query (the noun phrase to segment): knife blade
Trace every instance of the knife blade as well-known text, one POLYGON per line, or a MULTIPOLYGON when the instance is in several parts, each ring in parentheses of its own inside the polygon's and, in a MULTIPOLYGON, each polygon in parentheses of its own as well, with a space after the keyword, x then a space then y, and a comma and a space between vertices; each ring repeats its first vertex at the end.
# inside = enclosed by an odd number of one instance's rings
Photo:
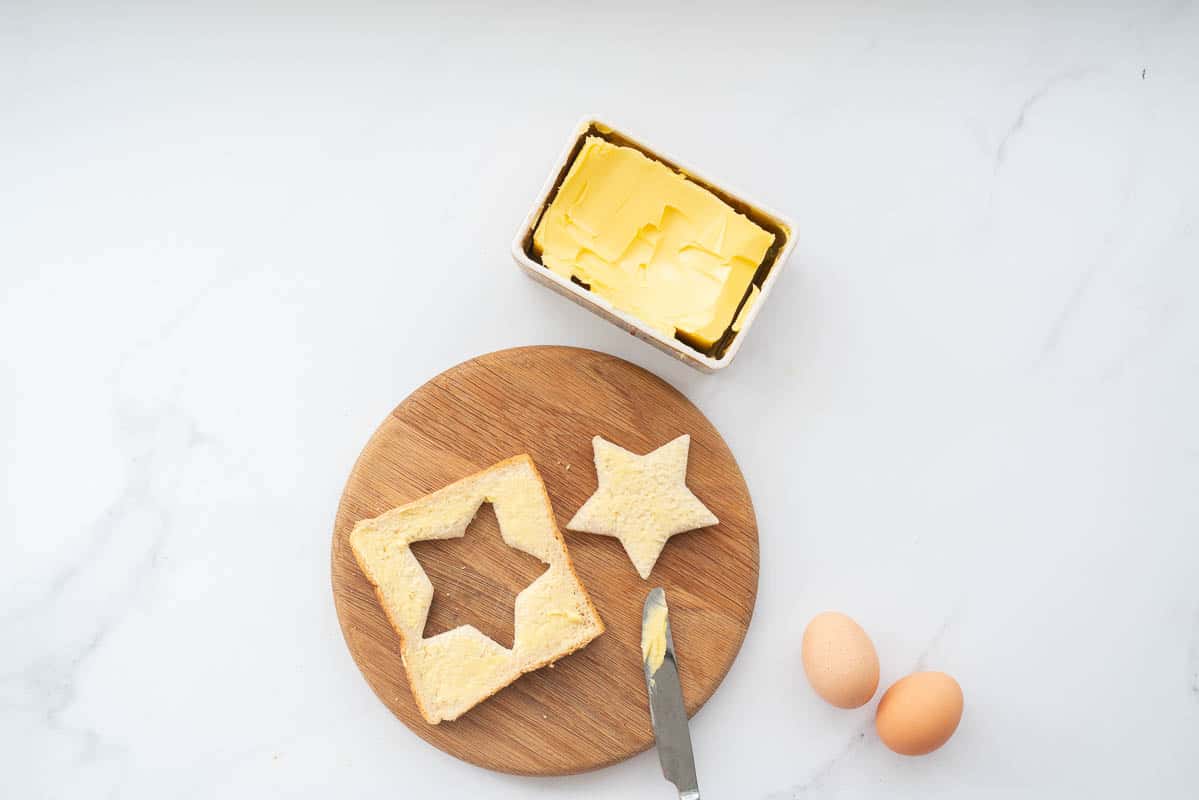
POLYGON ((648 595, 643 606, 642 633, 642 656, 649 700, 650 717, 663 774, 676 787, 680 800, 696 800, 700 798, 686 712, 682 695, 664 590, 656 587, 648 595))

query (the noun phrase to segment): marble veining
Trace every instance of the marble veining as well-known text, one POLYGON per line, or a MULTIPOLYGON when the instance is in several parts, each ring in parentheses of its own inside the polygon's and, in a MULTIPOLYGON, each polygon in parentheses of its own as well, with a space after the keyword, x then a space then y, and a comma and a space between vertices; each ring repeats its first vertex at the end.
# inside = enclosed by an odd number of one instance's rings
POLYGON ((1008 155, 1008 148, 1011 141, 1024 129, 1029 112, 1052 92, 1065 83, 1082 79, 1098 71, 1092 67, 1083 67, 1069 70, 1051 78, 1025 99, 1019 108, 1014 120, 1004 133, 995 150, 994 168, 997 173, 1004 164, 1008 155))

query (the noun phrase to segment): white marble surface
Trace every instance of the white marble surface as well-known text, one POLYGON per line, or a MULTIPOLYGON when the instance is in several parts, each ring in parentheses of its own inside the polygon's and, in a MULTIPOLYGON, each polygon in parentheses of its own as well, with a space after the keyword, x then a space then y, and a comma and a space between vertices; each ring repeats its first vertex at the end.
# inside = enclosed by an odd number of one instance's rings
POLYGON ((0 794, 10 798, 436 796, 440 798, 671 797, 652 753, 581 778, 534 780, 491 774, 452 760, 416 738, 374 698, 343 646, 328 588, 329 534, 340 487, 360 447, 388 409, 435 372, 474 354, 512 345, 567 342, 616 353, 661 374, 688 394, 720 427, 742 465, 757 505, 763 558, 757 614, 732 674, 692 725, 707 798, 1194 797, 1199 794, 1199 10, 1194 3, 1096 4, 1052 11, 1008 4, 742 4, 674 13, 648 8, 502 12, 483 3, 417 11, 389 3, 64 5, 10 1, 0 5, 0 794), (798 252, 734 367, 719 376, 697 375, 521 277, 506 245, 576 117, 591 111, 607 116, 800 221, 798 252), (959 735, 935 756, 904 760, 879 745, 868 709, 835 712, 808 691, 796 657, 804 621, 826 607, 849 611, 875 636, 887 682, 922 664, 956 674, 968 699, 959 735))

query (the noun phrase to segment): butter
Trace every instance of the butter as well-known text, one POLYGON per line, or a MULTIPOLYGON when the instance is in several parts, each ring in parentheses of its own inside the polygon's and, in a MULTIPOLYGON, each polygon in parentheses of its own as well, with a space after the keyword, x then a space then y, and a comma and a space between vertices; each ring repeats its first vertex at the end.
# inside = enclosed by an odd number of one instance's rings
POLYGON ((750 311, 758 299, 760 292, 756 285, 751 285, 751 290, 749 296, 738 313, 732 325, 732 329, 735 333, 741 330, 750 311))
POLYGON ((758 268, 774 240, 774 235, 739 213, 713 193, 633 148, 615 145, 597 136, 589 136, 572 164, 555 197, 534 231, 533 247, 546 267, 566 279, 575 278, 617 308, 634 316, 664 336, 680 338, 700 350, 709 350, 730 326, 758 268))
POLYGON ((666 637, 668 610, 663 599, 662 605, 653 605, 648 612, 643 624, 641 645, 643 661, 647 668, 650 675, 656 673, 663 663, 666 649, 666 637))

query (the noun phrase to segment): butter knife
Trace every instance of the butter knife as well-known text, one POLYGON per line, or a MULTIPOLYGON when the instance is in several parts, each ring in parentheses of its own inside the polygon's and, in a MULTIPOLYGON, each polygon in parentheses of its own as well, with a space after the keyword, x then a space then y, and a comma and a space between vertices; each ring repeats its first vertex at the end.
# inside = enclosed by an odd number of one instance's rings
POLYGON ((642 632, 642 658, 648 693, 650 715, 663 774, 677 789, 680 800, 700 800, 692 747, 678 673, 664 590, 656 587, 647 596, 643 609, 642 632))

